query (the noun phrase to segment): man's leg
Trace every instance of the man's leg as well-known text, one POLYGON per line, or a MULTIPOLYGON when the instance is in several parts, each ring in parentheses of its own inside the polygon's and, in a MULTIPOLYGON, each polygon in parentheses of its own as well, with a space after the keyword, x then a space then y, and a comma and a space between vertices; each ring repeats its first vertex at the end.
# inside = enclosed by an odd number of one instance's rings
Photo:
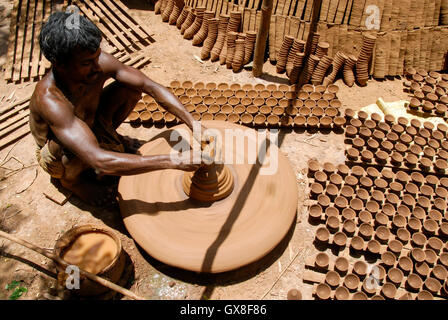
POLYGON ((113 129, 117 129, 127 117, 141 98, 142 94, 140 91, 132 89, 116 81, 105 87, 101 96, 98 111, 98 116, 102 117, 108 124, 112 125, 113 129))

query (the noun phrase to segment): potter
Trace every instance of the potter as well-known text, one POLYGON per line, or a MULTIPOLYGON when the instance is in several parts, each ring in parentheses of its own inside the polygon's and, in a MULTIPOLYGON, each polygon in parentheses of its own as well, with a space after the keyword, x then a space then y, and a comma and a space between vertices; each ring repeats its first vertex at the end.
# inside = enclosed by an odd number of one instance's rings
POLYGON ((59 180, 63 186, 88 203, 99 205, 113 202, 112 189, 93 179, 86 178, 84 173, 92 170, 99 178, 105 175, 114 176, 134 175, 162 169, 176 169, 186 171, 195 171, 200 167, 200 163, 191 163, 192 152, 183 153, 180 163, 172 163, 169 154, 162 155, 144 156, 133 154, 136 148, 126 144, 126 139, 117 134, 116 130, 132 111, 144 92, 153 97, 159 105, 178 118, 193 130, 193 118, 178 99, 165 87, 153 81, 137 69, 127 66, 100 48, 102 37, 100 30, 85 17, 79 15, 79 25, 75 28, 67 28, 66 22, 74 18, 72 13, 57 12, 52 14, 42 29, 40 36, 40 46, 44 55, 52 64, 51 69, 36 86, 30 102, 30 129, 37 145, 36 154, 39 164, 51 177, 59 180), (104 88, 106 80, 116 80, 104 88))

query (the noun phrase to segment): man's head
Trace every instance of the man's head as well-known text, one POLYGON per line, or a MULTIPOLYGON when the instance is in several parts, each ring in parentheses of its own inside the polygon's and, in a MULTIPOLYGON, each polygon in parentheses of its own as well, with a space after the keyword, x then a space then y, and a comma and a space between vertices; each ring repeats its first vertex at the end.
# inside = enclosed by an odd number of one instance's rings
POLYGON ((71 13, 57 12, 52 14, 47 22, 43 27, 40 36, 40 46, 44 55, 52 64, 54 69, 63 74, 70 75, 71 79, 83 82, 94 82, 101 71, 98 65, 98 58, 101 51, 100 48, 102 37, 100 30, 90 21, 77 13, 71 13))

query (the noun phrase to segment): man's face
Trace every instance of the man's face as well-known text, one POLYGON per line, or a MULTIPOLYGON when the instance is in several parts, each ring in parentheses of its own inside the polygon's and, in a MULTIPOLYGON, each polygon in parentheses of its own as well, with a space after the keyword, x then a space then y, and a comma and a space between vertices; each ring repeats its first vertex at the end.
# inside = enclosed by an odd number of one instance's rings
POLYGON ((73 80, 79 81, 83 83, 90 84, 95 83, 98 79, 102 71, 99 65, 99 57, 101 53, 101 48, 100 48, 94 53, 87 50, 78 50, 74 52, 72 58, 66 64, 64 68, 68 76, 73 80))

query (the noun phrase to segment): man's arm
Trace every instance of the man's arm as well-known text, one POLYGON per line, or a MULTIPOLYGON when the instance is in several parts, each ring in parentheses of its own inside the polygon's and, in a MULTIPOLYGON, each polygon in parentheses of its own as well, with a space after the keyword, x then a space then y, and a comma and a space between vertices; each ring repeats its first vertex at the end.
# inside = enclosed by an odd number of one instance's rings
POLYGON ((74 115, 73 108, 69 101, 55 93, 47 92, 38 102, 39 106, 39 112, 43 118, 49 125, 56 138, 68 149, 84 162, 96 170, 98 174, 115 175, 119 176, 132 175, 163 169, 176 169, 188 171, 193 171, 199 168, 200 165, 191 164, 190 159, 185 159, 185 164, 174 164, 170 159, 170 155, 148 156, 143 156, 113 152, 102 149, 93 133, 86 123, 74 115))
POLYGON ((125 65, 112 56, 106 53, 102 53, 100 59, 100 64, 105 73, 109 74, 118 81, 130 87, 146 93, 153 97, 164 109, 181 119, 192 131, 193 129, 193 124, 194 120, 190 113, 185 108, 176 96, 170 92, 167 88, 153 81, 140 71, 134 68, 125 65))

